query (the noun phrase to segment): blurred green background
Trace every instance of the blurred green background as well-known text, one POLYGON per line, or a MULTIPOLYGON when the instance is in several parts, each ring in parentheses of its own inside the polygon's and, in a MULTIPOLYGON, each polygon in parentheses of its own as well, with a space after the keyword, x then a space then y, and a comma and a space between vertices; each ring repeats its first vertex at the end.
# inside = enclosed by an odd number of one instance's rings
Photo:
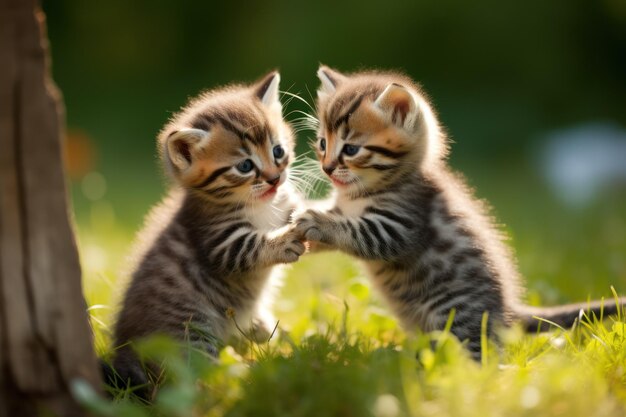
MULTIPOLYGON (((89 2, 82 0, 43 1, 51 44, 54 77, 65 97, 68 124, 67 159, 86 281, 85 288, 91 305, 98 302, 102 286, 115 287, 130 243, 148 208, 160 199, 165 185, 156 157, 155 136, 168 117, 199 91, 226 83, 252 81, 277 66, 282 74, 282 88, 311 101, 318 84, 314 74, 320 61, 346 72, 366 68, 400 69, 424 85, 453 141, 451 166, 465 173, 478 195, 490 202, 499 221, 509 234, 530 289, 530 302, 551 303, 610 295, 609 284, 626 293, 626 174, 619 174, 619 160, 613 174, 592 186, 593 196, 575 204, 560 198, 544 174, 544 148, 555 132, 596 123, 624 132, 626 121, 626 3, 622 0, 569 0, 509 2, 490 0, 471 2, 450 1, 271 1, 257 2, 161 1, 157 0, 89 2)), ((306 151, 309 134, 300 135, 298 152, 306 151)), ((306 108, 293 100, 287 110, 306 108)), ((609 166, 602 158, 591 162, 599 166, 609 166)))

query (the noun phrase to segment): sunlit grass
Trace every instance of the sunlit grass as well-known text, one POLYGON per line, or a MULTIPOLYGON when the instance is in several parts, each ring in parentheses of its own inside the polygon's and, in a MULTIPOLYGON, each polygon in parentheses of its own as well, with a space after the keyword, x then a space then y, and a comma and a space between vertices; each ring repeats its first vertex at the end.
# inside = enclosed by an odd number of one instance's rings
MULTIPOLYGON (((180 356, 179 347, 166 340, 157 339, 143 344, 144 354, 160 362, 166 360, 169 376, 151 407, 130 400, 126 389, 115 392, 116 401, 98 399, 86 386, 73 387, 80 400, 98 416, 378 416, 622 416, 626 411, 626 324, 624 316, 600 322, 588 317, 574 328, 529 336, 514 328, 502 336, 504 347, 498 350, 485 340, 486 360, 482 366, 470 360, 461 346, 446 333, 406 335, 380 300, 356 262, 338 252, 304 256, 300 262, 285 268, 284 284, 273 307, 281 329, 270 342, 235 351, 231 346, 222 351, 219 364, 197 351, 180 356)), ((478 194, 490 199, 500 219, 508 224, 524 275, 528 276, 529 299, 534 305, 604 296, 607 304, 612 302, 611 284, 623 295, 626 287, 626 199, 619 195, 580 212, 559 211, 558 204, 548 199, 526 178, 513 185, 487 181, 478 194)), ((110 331, 125 280, 123 268, 135 230, 118 221, 103 225, 88 210, 78 213, 80 246, 84 272, 84 289, 90 308, 98 355, 107 356, 110 352, 110 331)))

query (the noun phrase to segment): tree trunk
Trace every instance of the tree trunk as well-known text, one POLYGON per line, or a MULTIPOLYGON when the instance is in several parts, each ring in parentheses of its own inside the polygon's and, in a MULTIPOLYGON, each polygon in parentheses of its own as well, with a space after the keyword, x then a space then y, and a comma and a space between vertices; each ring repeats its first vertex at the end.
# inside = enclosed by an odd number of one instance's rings
POLYGON ((35 0, 0 0, 0 417, 49 415, 80 416, 85 414, 70 396, 69 385, 79 377, 96 387, 100 383, 81 285, 81 274, 76 246, 69 219, 61 150, 62 100, 51 80, 44 17, 35 0))

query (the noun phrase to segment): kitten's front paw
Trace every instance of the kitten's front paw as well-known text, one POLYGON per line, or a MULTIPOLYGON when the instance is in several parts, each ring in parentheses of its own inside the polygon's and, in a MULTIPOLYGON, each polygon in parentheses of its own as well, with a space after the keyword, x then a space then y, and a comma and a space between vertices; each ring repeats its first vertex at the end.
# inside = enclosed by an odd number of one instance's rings
POLYGON ((293 228, 290 230, 281 237, 281 241, 278 248, 278 261, 281 263, 289 263, 296 262, 299 258, 305 251, 305 246, 301 239, 296 231, 293 228))
POLYGON ((270 324, 259 318, 255 318, 252 322, 251 333, 251 338, 257 343, 264 343, 268 342, 270 338, 273 334, 276 327, 276 332, 278 329, 275 325, 271 326, 270 324))
POLYGON ((295 231, 299 236, 301 238, 313 242, 318 242, 322 240, 323 236, 319 217, 319 213, 313 210, 307 210, 307 211, 294 220, 295 226, 295 231))

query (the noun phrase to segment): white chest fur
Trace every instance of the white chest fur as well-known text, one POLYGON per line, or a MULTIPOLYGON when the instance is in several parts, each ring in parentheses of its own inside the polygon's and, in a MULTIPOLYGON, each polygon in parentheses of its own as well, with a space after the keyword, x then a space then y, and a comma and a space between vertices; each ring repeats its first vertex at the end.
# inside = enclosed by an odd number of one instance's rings
POLYGON ((285 225, 285 221, 287 214, 291 208, 288 198, 281 198, 281 196, 276 196, 273 201, 252 206, 246 209, 245 216, 248 221, 257 229, 260 231, 265 232, 279 228, 285 225))
POLYGON ((356 218, 362 215, 366 207, 370 205, 371 202, 370 199, 365 198, 361 198, 353 200, 343 196, 339 195, 336 199, 336 206, 340 208, 344 216, 352 218, 356 218))

